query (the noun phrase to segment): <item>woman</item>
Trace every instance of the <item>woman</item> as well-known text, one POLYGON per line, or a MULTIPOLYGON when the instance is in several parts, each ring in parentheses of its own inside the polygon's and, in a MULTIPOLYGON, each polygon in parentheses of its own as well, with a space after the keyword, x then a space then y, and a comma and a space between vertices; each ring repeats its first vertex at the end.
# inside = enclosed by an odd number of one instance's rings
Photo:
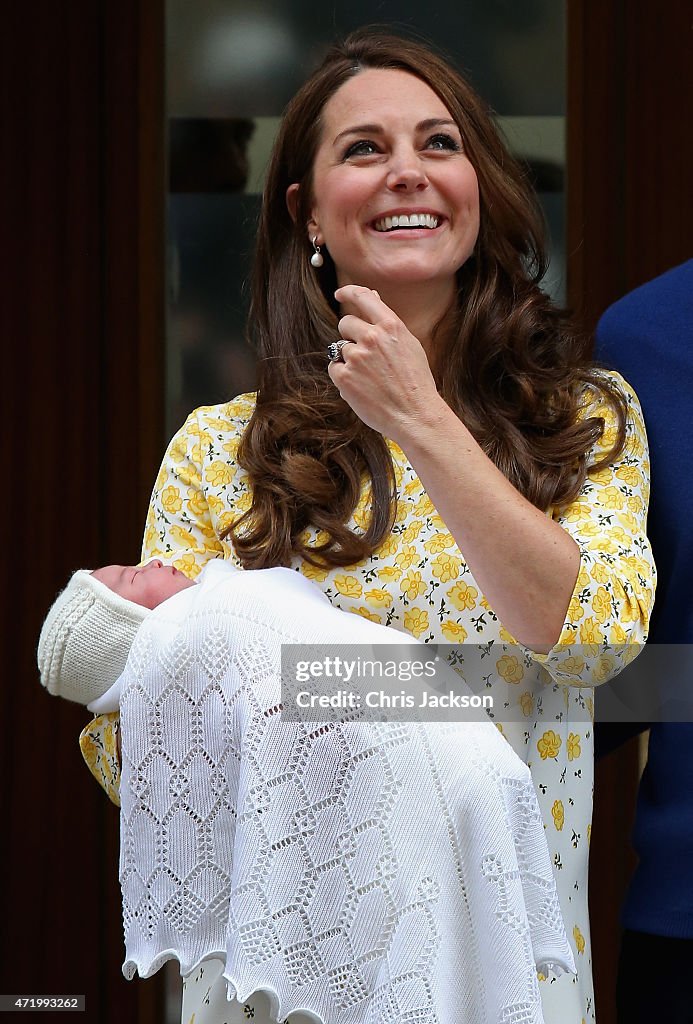
POLYGON ((491 644, 487 684, 507 709, 506 737, 530 767, 538 790, 568 933, 572 935, 579 976, 542 979, 545 1019, 578 1024, 594 1018, 586 886, 592 786, 592 725, 576 722, 591 700, 574 687, 603 681, 621 667, 615 646, 644 642, 653 595, 654 569, 644 532, 648 469, 645 434, 636 396, 619 377, 592 368, 589 345, 539 289, 544 269, 540 217, 522 173, 507 153, 482 102, 455 71, 425 47, 405 40, 361 31, 334 49, 288 107, 270 165, 258 236, 250 327, 260 358, 260 390, 223 406, 196 410, 172 441, 155 484, 142 557, 162 556, 193 578, 209 558, 230 558, 247 569, 289 565, 318 583, 334 605, 433 642, 491 644))

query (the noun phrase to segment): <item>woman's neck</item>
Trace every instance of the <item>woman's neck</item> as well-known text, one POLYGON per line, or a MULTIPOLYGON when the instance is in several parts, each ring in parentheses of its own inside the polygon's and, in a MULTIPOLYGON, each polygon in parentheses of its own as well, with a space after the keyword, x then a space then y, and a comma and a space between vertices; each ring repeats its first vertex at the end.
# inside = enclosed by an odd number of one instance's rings
POLYGON ((454 304, 456 293, 456 288, 446 283, 442 286, 427 282, 420 285, 409 285, 394 287, 381 287, 377 289, 383 302, 391 309, 406 326, 410 333, 419 340, 426 353, 431 367, 434 344, 434 332, 454 304))

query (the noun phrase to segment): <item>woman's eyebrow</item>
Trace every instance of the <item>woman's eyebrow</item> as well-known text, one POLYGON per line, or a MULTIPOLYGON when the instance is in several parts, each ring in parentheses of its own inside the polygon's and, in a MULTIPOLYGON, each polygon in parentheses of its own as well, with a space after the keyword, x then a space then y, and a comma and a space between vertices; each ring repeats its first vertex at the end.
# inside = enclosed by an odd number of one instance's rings
POLYGON ((337 135, 333 141, 333 144, 337 144, 338 140, 347 135, 354 134, 381 134, 383 130, 381 125, 374 124, 363 124, 345 129, 337 135))
POLYGON ((450 118, 431 118, 423 121, 418 124, 416 130, 421 131, 429 130, 436 127, 453 127, 459 131, 459 128, 456 122, 450 118))
MULTIPOLYGON (((343 136, 354 134, 368 134, 372 135, 383 134, 384 130, 382 125, 370 123, 354 126, 346 129, 339 133, 332 142, 334 146, 343 136)), ((419 122, 416 126, 416 131, 425 131, 437 127, 453 127, 459 131, 457 123, 453 119, 437 118, 429 118, 419 122)))

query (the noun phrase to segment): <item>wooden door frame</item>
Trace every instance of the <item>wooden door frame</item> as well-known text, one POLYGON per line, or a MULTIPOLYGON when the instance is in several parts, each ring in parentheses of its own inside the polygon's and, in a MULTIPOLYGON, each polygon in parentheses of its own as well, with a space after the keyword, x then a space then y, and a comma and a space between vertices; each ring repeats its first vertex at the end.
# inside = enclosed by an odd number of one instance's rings
POLYGON ((14 609, 5 654, 1 753, 3 842, 1 951, 4 992, 87 995, 86 1022, 148 1024, 163 1022, 163 979, 129 983, 122 978, 123 941, 118 878, 118 816, 82 763, 76 737, 89 716, 85 709, 49 697, 39 684, 34 654, 40 625, 50 602, 76 567, 138 560, 144 515, 164 445, 164 220, 165 198, 164 0, 75 0, 59 3, 13 4, 3 15, 0 70, 3 79, 0 200, 9 256, 1 306, 5 374, 3 396, 6 485, 3 509, 9 607, 14 609))
MULTIPOLYGON (((693 164, 693 135, 690 131, 691 57, 693 50, 693 22, 687 0, 669 0, 662 5, 640 0, 567 0, 567 261, 569 305, 580 311, 590 331, 608 306, 629 291, 693 255, 693 205, 690 201, 690 169, 693 164)), ((595 803, 590 860, 590 894, 592 947, 598 1024, 615 1023, 615 982, 620 934, 619 914, 635 860, 629 841, 633 818, 639 769, 637 741, 632 741, 595 766, 595 803)))

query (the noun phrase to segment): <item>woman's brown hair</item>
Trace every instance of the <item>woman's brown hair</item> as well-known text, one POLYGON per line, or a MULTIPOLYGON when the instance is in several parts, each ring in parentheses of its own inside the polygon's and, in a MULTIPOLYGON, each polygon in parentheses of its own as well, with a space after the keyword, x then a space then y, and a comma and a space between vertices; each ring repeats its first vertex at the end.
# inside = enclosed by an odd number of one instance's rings
POLYGON ((321 65, 288 105, 273 151, 264 192, 253 275, 249 332, 259 356, 259 384, 256 407, 238 448, 238 463, 248 472, 253 506, 226 531, 246 569, 289 564, 295 554, 319 566, 351 565, 369 556, 386 538, 395 519, 396 485, 390 452, 383 437, 360 421, 340 396, 326 372, 326 346, 337 337, 336 274, 328 254, 320 271, 312 269, 307 229, 312 193, 312 169, 321 134, 323 107, 343 83, 366 68, 400 69, 422 79, 436 92, 457 123, 479 183, 481 226, 473 255, 458 271, 458 303, 437 327, 437 349, 444 354, 432 368, 440 394, 465 424, 488 456, 527 499, 542 510, 572 501, 586 478, 588 453, 604 431, 603 418, 580 415, 586 393, 603 399, 615 409, 619 426, 615 445, 595 466, 603 465, 623 449, 625 433, 626 398, 591 363, 591 340, 579 334, 567 316, 538 287, 546 269, 542 215, 523 171, 508 153, 485 104, 459 73, 429 48, 413 41, 365 29, 332 48, 321 65), (372 491, 370 522, 363 533, 347 526, 367 481, 372 491), (290 217, 285 194, 292 183, 299 183, 296 219, 290 217), (317 542, 309 543, 307 527, 319 530, 317 542))

